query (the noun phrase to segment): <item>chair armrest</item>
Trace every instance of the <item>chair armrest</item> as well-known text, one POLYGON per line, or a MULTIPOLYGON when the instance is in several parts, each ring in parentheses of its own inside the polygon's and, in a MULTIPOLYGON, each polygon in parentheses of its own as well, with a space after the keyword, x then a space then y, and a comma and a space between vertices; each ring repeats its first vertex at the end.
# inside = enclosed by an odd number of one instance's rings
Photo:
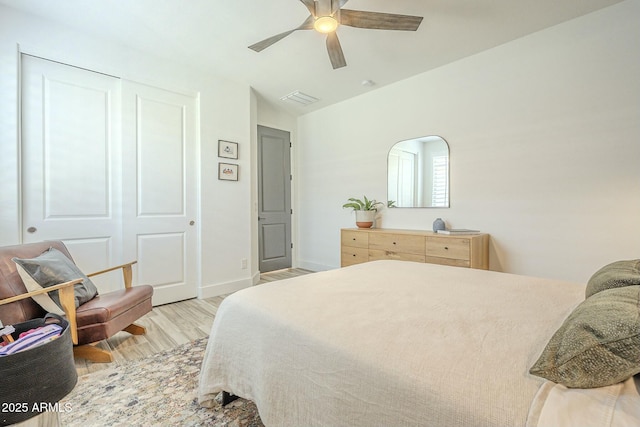
POLYGON ((130 288, 132 284, 132 265, 137 263, 137 261, 133 261, 128 263, 116 266, 103 270, 89 274, 87 274, 87 277, 91 277, 112 271, 122 268, 123 269, 123 273, 125 288, 130 288))
POLYGON ((0 300, 0 305, 6 304, 33 297, 33 296, 47 293, 58 290, 60 303, 69 323, 73 343, 77 344, 78 340, 77 335, 77 328, 76 313, 74 289, 74 285, 83 281, 83 279, 79 278, 71 281, 18 295, 0 300))

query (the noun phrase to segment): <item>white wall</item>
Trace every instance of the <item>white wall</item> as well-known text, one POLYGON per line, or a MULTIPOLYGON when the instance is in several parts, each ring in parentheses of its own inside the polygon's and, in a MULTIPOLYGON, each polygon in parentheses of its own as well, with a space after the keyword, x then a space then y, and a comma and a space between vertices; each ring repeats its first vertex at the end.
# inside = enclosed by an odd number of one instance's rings
POLYGON ((386 201, 386 154, 396 141, 428 135, 441 135, 451 146, 451 209, 386 209, 382 214, 383 228, 430 229, 436 216, 444 218, 450 227, 479 229, 491 234, 491 270, 585 282, 598 267, 613 260, 640 258, 640 101, 639 0, 630 0, 495 48, 423 74, 299 118, 298 138, 301 142, 297 156, 299 184, 298 204, 300 234, 299 266, 321 269, 339 266, 339 228, 354 226, 353 214, 341 207, 348 197, 368 196, 386 201))
POLYGON ((87 36, 47 21, 0 6, 0 184, 0 245, 20 244, 18 129, 18 44, 21 51, 143 83, 199 95, 200 115, 199 153, 200 157, 200 210, 199 225, 202 266, 200 295, 208 296, 250 285, 258 271, 252 269, 241 269, 241 258, 252 258, 251 211, 251 95, 249 86, 211 76, 209 71, 195 69, 189 64, 181 64, 153 57, 126 47, 87 36), (219 138, 239 142, 240 182, 217 181, 217 142, 219 138))

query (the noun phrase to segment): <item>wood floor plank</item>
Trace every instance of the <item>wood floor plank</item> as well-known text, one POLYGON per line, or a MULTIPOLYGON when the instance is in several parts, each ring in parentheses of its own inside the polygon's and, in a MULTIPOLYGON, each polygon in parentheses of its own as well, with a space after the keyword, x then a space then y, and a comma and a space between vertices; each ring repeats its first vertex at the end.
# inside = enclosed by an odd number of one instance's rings
MULTIPOLYGON (((82 375, 113 367, 114 364, 120 364, 150 356, 196 339, 208 336, 216 313, 219 306, 227 295, 203 299, 192 299, 154 307, 151 312, 139 319, 136 323, 145 327, 148 332, 144 335, 132 335, 126 332, 119 332, 112 337, 97 344, 101 348, 112 352, 114 359, 113 363, 94 363, 83 359, 75 358, 75 364, 78 375, 82 375)), ((307 274, 313 272, 305 269, 287 269, 268 273, 262 274, 258 284, 262 284, 307 274)))

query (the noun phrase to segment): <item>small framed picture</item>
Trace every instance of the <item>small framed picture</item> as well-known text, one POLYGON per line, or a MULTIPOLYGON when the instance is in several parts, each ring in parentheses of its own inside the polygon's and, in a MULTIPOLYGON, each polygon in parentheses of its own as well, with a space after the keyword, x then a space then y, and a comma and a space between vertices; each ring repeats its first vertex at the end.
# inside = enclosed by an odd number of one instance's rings
POLYGON ((218 156, 222 158, 238 159, 238 143, 220 140, 218 142, 218 156))
POLYGON ((218 179, 221 180, 238 181, 238 164, 219 163, 219 170, 218 179))

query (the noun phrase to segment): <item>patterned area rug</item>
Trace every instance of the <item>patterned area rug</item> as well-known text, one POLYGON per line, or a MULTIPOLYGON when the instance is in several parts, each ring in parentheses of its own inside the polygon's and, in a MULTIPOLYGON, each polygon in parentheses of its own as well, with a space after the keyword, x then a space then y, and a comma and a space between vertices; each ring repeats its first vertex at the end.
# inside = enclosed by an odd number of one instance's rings
POLYGON ((256 406, 251 402, 240 398, 223 408, 218 398, 218 404, 213 408, 203 408, 197 402, 198 377, 207 340, 203 338, 147 358, 82 376, 74 390, 60 403, 69 410, 60 414, 63 426, 204 426, 263 427, 256 406))

